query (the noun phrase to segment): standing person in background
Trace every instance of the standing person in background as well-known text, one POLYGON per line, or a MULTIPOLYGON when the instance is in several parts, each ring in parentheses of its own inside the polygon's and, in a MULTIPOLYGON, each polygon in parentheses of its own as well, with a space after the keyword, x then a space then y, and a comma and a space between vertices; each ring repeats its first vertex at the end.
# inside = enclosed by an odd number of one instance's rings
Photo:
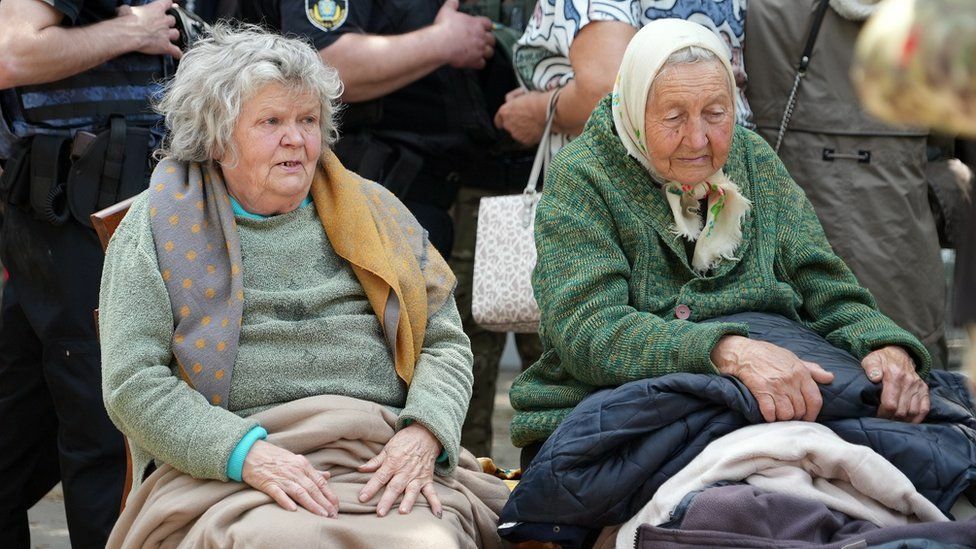
POLYGON ((554 121, 553 153, 563 147, 571 137, 579 134, 597 102, 611 91, 625 49, 636 31, 655 19, 670 18, 685 19, 705 26, 720 36, 727 47, 736 80, 737 92, 735 99, 738 124, 750 127, 751 113, 743 91, 746 81, 742 52, 745 30, 746 0, 675 0, 669 3, 650 0, 556 0, 540 2, 514 52, 516 71, 521 87, 511 92, 506 103, 496 114, 495 123, 523 144, 539 143, 546 120, 546 110, 550 94, 562 87, 554 121))
MULTIPOLYGON (((463 174, 461 178, 462 185, 452 212, 455 224, 456 240, 449 264, 459 280, 455 293, 465 332, 470 339, 474 360, 473 367, 474 381, 471 399, 462 430, 462 445, 477 456, 490 456, 492 452, 493 429, 492 420, 500 362, 506 344, 507 334, 484 329, 474 321, 471 310, 476 237, 480 200, 486 197, 519 193, 526 185, 535 152, 517 143, 506 132, 497 129, 487 117, 481 128, 482 138, 491 161, 472 164, 479 168, 463 174)), ((506 93, 517 86, 511 55, 515 41, 522 33, 529 18, 535 10, 536 0, 465 0, 459 9, 468 13, 487 17, 495 23, 498 47, 488 66, 478 74, 479 87, 487 113, 494 113, 505 101, 506 93)), ((541 357, 541 343, 536 333, 515 334, 516 347, 524 369, 541 357)))
MULTIPOLYGON (((852 75, 860 100, 872 114, 892 123, 918 125, 961 136, 955 146, 957 158, 976 172, 976 105, 973 98, 976 88, 976 5, 966 0, 943 0, 920 2, 912 0, 890 0, 878 7, 858 37, 852 75)), ((976 204, 971 179, 967 183, 970 188, 962 194, 960 229, 955 235, 956 256, 952 310, 954 324, 966 328, 969 334, 970 347, 966 371, 976 379, 976 204)))
POLYGON ((1 259, 11 275, 3 293, 0 334, 0 460, 0 548, 29 547, 28 509, 61 480, 71 544, 77 548, 103 547, 119 512, 126 467, 123 439, 107 417, 102 400, 99 350, 92 314, 97 304, 103 252, 87 218, 92 212, 144 190, 150 171, 150 152, 161 136, 160 118, 150 112, 149 101, 181 52, 173 43, 178 37, 174 18, 166 14, 173 1, 113 0, 3 0, 0 4, 0 126, 0 158, 6 158, 0 192, 4 206, 1 259))
POLYGON ((495 51, 491 20, 458 12, 458 0, 395 0, 391 1, 307 0, 244 0, 241 5, 244 21, 265 24, 282 33, 307 37, 319 52, 324 62, 336 68, 345 87, 341 99, 346 105, 342 118, 343 134, 334 151, 345 166, 366 178, 381 183, 402 200, 429 233, 431 241, 442 255, 449 258, 453 240, 453 226, 448 211, 455 199, 466 160, 477 153, 466 132, 475 114, 464 101, 471 77, 467 69, 483 69, 495 51))
MULTIPOLYGON (((859 105, 850 77, 854 43, 865 19, 875 10, 877 0, 831 0, 810 57, 809 69, 797 92, 795 109, 778 153, 794 179, 811 200, 832 247, 876 300, 881 311, 926 344, 936 368, 945 368, 947 350, 945 343, 946 285, 936 228, 929 205, 926 179, 928 130, 890 126, 865 113, 859 105)), ((750 67, 748 95, 759 135, 775 144, 784 112, 818 0, 751 0, 747 25, 746 65, 750 67)))

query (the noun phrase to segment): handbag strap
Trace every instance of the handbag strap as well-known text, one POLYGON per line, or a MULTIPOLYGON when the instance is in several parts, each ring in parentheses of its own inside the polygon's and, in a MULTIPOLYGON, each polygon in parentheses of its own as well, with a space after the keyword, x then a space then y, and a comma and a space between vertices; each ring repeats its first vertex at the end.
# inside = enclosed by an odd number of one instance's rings
POLYGON ((550 96, 547 109, 547 121, 537 151, 528 180, 527 184, 523 192, 528 195, 536 193, 537 184, 539 177, 547 171, 551 157, 551 131, 559 95, 563 88, 557 88, 550 96))
POLYGON ((829 6, 829 0, 820 0, 812 19, 805 46, 799 61, 795 78, 781 121, 774 149, 778 153, 796 105, 796 96, 802 79, 805 75, 809 66, 812 54, 826 11, 829 6))

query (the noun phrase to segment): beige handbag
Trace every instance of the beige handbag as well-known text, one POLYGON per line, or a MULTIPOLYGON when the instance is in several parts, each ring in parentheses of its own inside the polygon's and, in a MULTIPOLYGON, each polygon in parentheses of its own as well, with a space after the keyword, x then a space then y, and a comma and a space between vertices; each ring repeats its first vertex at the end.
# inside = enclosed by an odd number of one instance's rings
POLYGON ((502 332, 533 333, 538 329, 540 313, 533 295, 531 276, 537 258, 534 237, 534 223, 535 211, 540 195, 536 190, 537 181, 546 171, 551 158, 550 137, 559 89, 550 97, 546 125, 534 161, 527 185, 522 194, 484 198, 480 200, 476 240, 472 298, 472 314, 475 321, 486 330, 502 332))

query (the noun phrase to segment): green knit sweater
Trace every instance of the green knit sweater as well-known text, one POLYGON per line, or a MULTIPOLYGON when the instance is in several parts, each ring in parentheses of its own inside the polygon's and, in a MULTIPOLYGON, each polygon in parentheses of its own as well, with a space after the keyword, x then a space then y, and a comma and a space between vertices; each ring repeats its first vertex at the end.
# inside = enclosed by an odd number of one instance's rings
POLYGON ((724 334, 749 335, 745 324, 699 322, 739 312, 758 311, 779 314, 800 322, 860 359, 873 350, 889 344, 904 346, 916 360, 920 374, 927 375, 931 359, 919 341, 879 312, 873 299, 831 249, 809 201, 763 138, 737 126, 725 171, 753 204, 743 223, 743 239, 734 260, 725 260, 701 277, 690 267, 682 239, 674 235, 672 213, 662 192, 638 161, 628 156, 615 131, 608 97, 598 105, 581 135, 554 157, 537 211, 535 233, 538 261, 533 277, 534 292, 541 311, 540 333, 545 350, 540 360, 516 379, 510 393, 515 413, 511 429, 513 443, 520 447, 545 439, 585 396, 600 388, 677 372, 719 374, 709 355, 724 334), (687 320, 676 319, 676 306, 685 304, 692 312, 687 320))
POLYGON ((236 217, 241 238, 244 293, 243 323, 227 409, 214 406, 180 379, 171 349, 174 322, 169 299, 157 262, 145 194, 138 197, 116 232, 105 259, 100 298, 100 323, 104 400, 110 417, 129 439, 133 455, 136 483, 151 458, 168 464, 198 478, 225 479, 228 456, 245 433, 257 424, 247 417, 275 405, 313 395, 328 394, 348 396, 379 403, 399 413, 397 428, 412 420, 424 425, 436 436, 448 454, 448 462, 437 467, 443 475, 456 467, 461 428, 472 389, 472 355, 452 296, 428 323, 422 353, 409 388, 397 375, 378 320, 349 264, 335 254, 312 205, 263 220, 236 217))

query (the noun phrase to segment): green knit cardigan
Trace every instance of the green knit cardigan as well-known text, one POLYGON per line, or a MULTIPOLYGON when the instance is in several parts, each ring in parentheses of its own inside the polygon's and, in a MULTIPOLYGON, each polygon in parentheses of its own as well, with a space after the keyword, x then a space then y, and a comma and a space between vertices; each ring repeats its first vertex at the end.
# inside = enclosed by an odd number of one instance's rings
POLYGON ((800 322, 859 359, 883 345, 901 345, 914 357, 920 374, 926 376, 932 360, 920 341, 879 312, 874 300, 830 247, 811 204, 767 143, 753 132, 737 126, 725 171, 753 206, 743 221, 743 239, 734 260, 724 260, 704 276, 696 274, 689 264, 684 243, 673 231, 673 217, 664 195, 637 160, 628 156, 614 129, 608 97, 599 104, 580 136, 553 158, 537 213, 535 232, 538 260, 533 276, 533 289, 541 311, 542 358, 516 379, 509 394, 516 413, 511 425, 512 443, 520 447, 546 439, 581 400, 599 388, 616 386, 636 380, 680 372, 719 374, 709 355, 719 339, 727 334, 749 335, 746 324, 699 322, 707 319, 747 311, 775 313, 800 322), (691 308, 688 320, 675 318, 678 304, 691 308))

